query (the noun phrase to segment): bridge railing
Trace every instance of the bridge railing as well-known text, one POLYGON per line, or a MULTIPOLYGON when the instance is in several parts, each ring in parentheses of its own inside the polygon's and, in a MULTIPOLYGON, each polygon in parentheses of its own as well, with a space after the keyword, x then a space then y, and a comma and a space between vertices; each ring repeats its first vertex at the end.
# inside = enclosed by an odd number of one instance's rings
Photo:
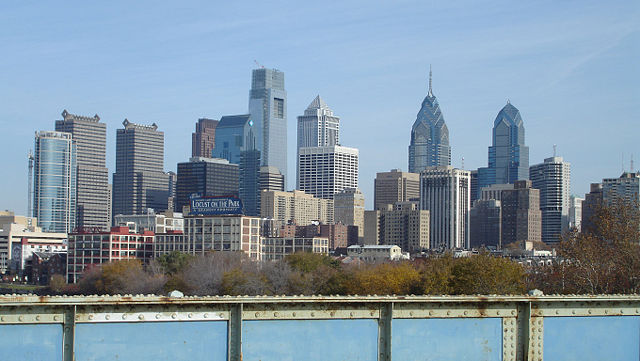
POLYGON ((14 360, 343 360, 499 360, 640 360, 640 296, 544 296, 538 297, 504 296, 363 296, 200 297, 120 296, 52 297, 0 295, 0 354, 14 360))

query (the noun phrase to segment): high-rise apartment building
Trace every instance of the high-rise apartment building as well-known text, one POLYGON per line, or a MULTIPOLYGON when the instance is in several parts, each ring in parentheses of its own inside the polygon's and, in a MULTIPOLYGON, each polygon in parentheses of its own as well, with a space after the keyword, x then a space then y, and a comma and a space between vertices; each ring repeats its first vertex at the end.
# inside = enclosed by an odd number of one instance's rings
POLYGON ((470 247, 472 248, 487 247, 485 248, 493 247, 499 250, 502 246, 501 234, 502 218, 502 209, 500 200, 493 199, 483 200, 475 200, 473 207, 470 210, 469 216, 470 224, 470 247))
POLYGON ((444 120, 442 113, 437 100, 432 91, 432 79, 430 70, 429 77, 429 88, 428 93, 423 101, 411 131, 411 140, 409 148, 409 173, 419 173, 428 167, 437 166, 447 166, 451 164, 451 148, 449 144, 449 132, 444 120))
POLYGON ((419 199, 420 191, 420 175, 416 173, 403 172, 398 169, 393 169, 388 172, 378 172, 374 181, 374 209, 385 209, 387 204, 394 204, 398 202, 407 202, 413 200, 419 199))
POLYGON ((329 147, 308 147, 299 149, 298 168, 298 188, 307 193, 319 198, 329 199, 333 199, 334 194, 348 188, 358 188, 358 149, 340 146, 331 146, 329 147))
POLYGON ((470 199, 470 172, 448 166, 429 167, 420 173, 421 180, 420 209, 430 210, 430 240, 431 248, 448 249, 469 247, 469 221, 470 199))
POLYGON ((64 110, 61 115, 64 119, 55 121, 55 131, 70 133, 76 145, 77 153, 77 192, 76 215, 76 227, 84 227, 97 228, 105 230, 109 229, 111 222, 109 210, 109 175, 106 166, 106 123, 101 123, 98 115, 90 117, 71 114, 64 110))
POLYGON ((537 242, 541 241, 542 223, 542 214, 540 208, 540 190, 532 188, 532 182, 527 180, 515 181, 513 189, 506 189, 501 191, 502 221, 502 225, 501 229, 502 235, 502 245, 507 245, 514 242, 527 241, 537 242))
POLYGON ((35 132, 35 144, 33 182, 33 217, 36 217, 43 232, 52 232, 67 233, 71 232, 76 228, 77 210, 76 204, 77 196, 77 167, 76 144, 71 133, 64 132, 46 131, 35 132))
POLYGON ((256 149, 261 152, 261 165, 277 167, 284 177, 286 182, 287 174, 287 96, 285 88, 284 73, 278 70, 261 68, 252 70, 252 84, 249 99, 249 112, 256 128, 256 149))
POLYGON ((194 133, 192 133, 192 157, 205 157, 210 158, 215 147, 215 136, 216 128, 220 121, 206 118, 200 118, 196 124, 196 128, 194 133))
POLYGON ((585 198, 578 197, 573 194, 570 198, 569 221, 569 227, 579 232, 581 231, 582 213, 582 204, 585 198))
POLYGON ((530 177, 533 188, 540 189, 540 207, 542 214, 542 241, 546 243, 555 243, 559 241, 559 237, 568 229, 569 223, 570 194, 570 163, 564 161, 562 157, 554 157, 546 158, 543 163, 537 164, 530 167, 530 177))
POLYGON ((415 202, 398 202, 393 205, 386 205, 386 209, 381 210, 379 214, 379 244, 384 245, 398 245, 403 251, 412 253, 424 251, 430 248, 430 212, 427 210, 420 210, 415 202))
POLYGON ((479 189, 494 184, 511 184, 518 180, 524 180, 528 179, 529 173, 529 149, 525 144, 525 131, 522 119, 518 109, 509 102, 502 108, 495 119, 492 134, 492 146, 489 147, 488 156, 488 167, 478 169, 478 175, 479 189))
POLYGON ((364 194, 358 189, 348 188, 335 194, 334 197, 334 219, 335 223, 341 223, 345 225, 352 225, 358 227, 358 239, 362 239, 364 236, 364 223, 365 201, 364 194))
POLYGON ((327 224, 334 223, 333 201, 328 199, 317 198, 302 191, 295 190, 290 192, 266 190, 261 193, 261 217, 272 219, 278 221, 282 224, 293 223, 304 226, 315 222, 323 223, 327 224))
POLYGON ((640 204, 640 172, 625 172, 618 178, 605 178, 602 183, 603 201, 608 205, 620 200, 631 206, 638 207, 640 204))
POLYGON ((169 186, 168 175, 163 171, 164 157, 164 133, 157 130, 157 126, 155 123, 149 126, 132 123, 126 119, 123 123, 124 128, 117 130, 116 139, 116 170, 113 176, 113 190, 112 194, 113 202, 112 212, 114 216, 120 214, 130 215, 145 214, 149 208, 159 211, 164 211, 169 206, 167 202, 169 186))
POLYGON ((239 197, 239 166, 224 159, 199 157, 192 157, 189 162, 177 163, 176 210, 178 212, 182 212, 184 206, 189 205, 191 194, 198 194, 203 197, 239 197))

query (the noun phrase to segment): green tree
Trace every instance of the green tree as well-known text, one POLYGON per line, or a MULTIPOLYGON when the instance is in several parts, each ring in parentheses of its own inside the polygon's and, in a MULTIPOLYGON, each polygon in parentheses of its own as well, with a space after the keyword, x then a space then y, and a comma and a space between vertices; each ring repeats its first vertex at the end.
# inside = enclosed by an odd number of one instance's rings
POLYGON ((525 290, 525 273, 523 268, 517 263, 506 258, 494 257, 484 251, 478 255, 456 259, 451 272, 451 281, 450 279, 451 290, 453 294, 522 294, 525 290))

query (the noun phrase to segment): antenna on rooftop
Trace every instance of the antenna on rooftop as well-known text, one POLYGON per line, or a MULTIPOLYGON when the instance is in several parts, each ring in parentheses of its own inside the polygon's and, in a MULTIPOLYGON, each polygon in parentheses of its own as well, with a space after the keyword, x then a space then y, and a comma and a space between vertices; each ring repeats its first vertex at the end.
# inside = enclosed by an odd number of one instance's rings
POLYGON ((630 165, 630 173, 633 173, 634 171, 634 165, 633 154, 631 154, 630 165))
POLYGON ((429 88, 428 93, 431 97, 432 95, 432 70, 431 65, 430 63, 429 80, 429 88))
POLYGON ((556 157, 557 151, 557 146, 555 143, 553 146, 553 157, 556 157))
POLYGON ((27 217, 33 217, 32 205, 33 191, 33 185, 32 187, 33 179, 34 157, 34 156, 31 150, 29 150, 28 157, 28 198, 27 217))
POLYGON ((624 173, 624 153, 622 153, 621 158, 621 165, 622 173, 624 173))
POLYGON ((465 170, 463 169, 465 169, 464 164, 464 157, 462 157, 461 162, 461 169, 465 170))

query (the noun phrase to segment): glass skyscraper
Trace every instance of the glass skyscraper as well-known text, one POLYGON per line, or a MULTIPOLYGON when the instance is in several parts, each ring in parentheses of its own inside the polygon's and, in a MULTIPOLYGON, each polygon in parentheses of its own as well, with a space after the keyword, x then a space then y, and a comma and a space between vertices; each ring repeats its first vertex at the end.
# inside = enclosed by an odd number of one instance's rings
POLYGON ((261 130, 256 125, 249 114, 241 115, 223 116, 216 128, 215 141, 215 146, 213 150, 213 157, 225 159, 234 164, 240 164, 240 157, 242 152, 247 150, 260 149, 259 138, 258 134, 261 130))
POLYGON ((284 73, 278 70, 261 68, 252 70, 252 85, 249 100, 249 112, 254 123, 256 140, 256 149, 261 151, 261 165, 277 167, 287 181, 287 123, 286 119, 287 99, 284 83, 284 73))
POLYGON ((73 231, 76 225, 77 170, 76 145, 71 134, 64 132, 42 131, 35 134, 34 174, 34 205, 33 216, 38 218, 38 223, 44 232, 51 232, 68 233, 73 231))
POLYGON ((444 120, 442 113, 436 98, 433 94, 432 90, 431 71, 429 77, 429 88, 428 93, 422 103, 421 108, 413 125, 411 132, 411 140, 409 148, 409 172, 414 173, 419 173, 428 167, 439 166, 447 166, 451 164, 451 149, 449 143, 449 132, 444 120))
POLYGON ((494 122, 492 138, 492 145, 489 149, 488 154, 488 167, 479 169, 478 174, 479 192, 481 188, 494 184, 511 184, 518 180, 525 180, 529 178, 529 149, 525 144, 525 131, 522 119, 518 109, 508 102, 499 112, 494 122))

